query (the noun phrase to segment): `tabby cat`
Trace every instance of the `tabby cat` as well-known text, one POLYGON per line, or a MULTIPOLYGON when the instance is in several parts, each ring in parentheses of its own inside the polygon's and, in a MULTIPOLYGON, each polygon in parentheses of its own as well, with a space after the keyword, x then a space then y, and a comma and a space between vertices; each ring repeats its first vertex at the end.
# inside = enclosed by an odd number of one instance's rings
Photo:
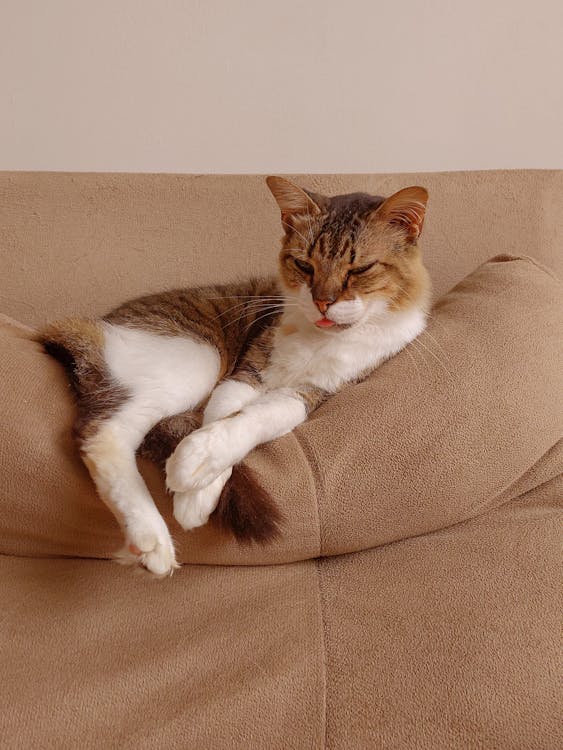
POLYGON ((150 295, 125 303, 100 320, 71 319, 51 324, 40 333, 44 347, 67 367, 76 395, 78 414, 75 431, 81 453, 100 495, 119 521, 126 540, 120 560, 139 563, 156 575, 170 574, 177 565, 172 538, 136 466, 137 450, 165 464, 167 488, 174 494, 174 517, 185 530, 205 524, 210 517, 242 541, 268 541, 279 533, 282 514, 243 466, 237 466, 252 448, 285 434, 304 421, 312 410, 346 383, 361 379, 424 331, 431 287, 418 246, 428 195, 424 187, 407 187, 386 199, 362 193, 328 197, 305 190, 278 176, 266 181, 281 210, 283 235, 278 278, 254 279, 238 284, 181 289, 150 295))

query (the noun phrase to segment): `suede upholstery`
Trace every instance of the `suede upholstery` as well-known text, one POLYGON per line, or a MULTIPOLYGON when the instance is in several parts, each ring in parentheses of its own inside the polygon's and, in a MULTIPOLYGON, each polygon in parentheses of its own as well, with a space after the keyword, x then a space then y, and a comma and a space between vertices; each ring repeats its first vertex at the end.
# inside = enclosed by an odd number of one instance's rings
POLYGON ((69 436, 74 407, 64 373, 34 342, 32 326, 67 313, 97 315, 128 296, 174 285, 224 279, 274 269, 278 217, 259 177, 155 175, 0 174, 0 253, 3 318, 0 324, 0 582, 3 610, 0 628, 0 733, 9 748, 184 748, 457 750, 479 748, 552 750, 563 742, 558 713, 558 596, 560 576, 563 369, 561 284, 556 275, 563 267, 563 173, 530 171, 376 176, 301 176, 295 180, 320 192, 368 191, 385 195, 408 184, 425 184, 431 195, 423 245, 437 298, 427 333, 361 384, 346 387, 292 434, 258 449, 246 459, 288 516, 283 537, 269 548, 241 548, 209 527, 186 535, 173 521, 159 470, 143 461, 142 470, 172 530, 184 567, 162 582, 106 560, 120 543, 118 526, 95 493, 69 436))

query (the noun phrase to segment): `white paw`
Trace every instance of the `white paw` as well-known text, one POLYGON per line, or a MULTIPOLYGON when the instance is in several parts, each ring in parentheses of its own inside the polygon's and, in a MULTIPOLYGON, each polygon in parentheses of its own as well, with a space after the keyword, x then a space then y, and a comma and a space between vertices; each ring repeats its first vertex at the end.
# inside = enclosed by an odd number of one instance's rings
POLYGON ((208 486, 201 489, 174 493, 174 516, 184 530, 189 530, 206 524, 210 515, 216 507, 224 486, 233 471, 230 467, 208 486))
POLYGON ((206 487, 235 462, 236 458, 233 454, 233 446, 225 420, 213 423, 192 433, 181 442, 166 463, 166 481, 169 491, 182 492, 206 487))
POLYGON ((116 555, 116 560, 123 564, 139 564, 155 575, 160 577, 170 575, 180 566, 176 561, 173 543, 167 528, 163 521, 160 519, 154 522, 143 520, 132 521, 127 523, 125 548, 116 555))

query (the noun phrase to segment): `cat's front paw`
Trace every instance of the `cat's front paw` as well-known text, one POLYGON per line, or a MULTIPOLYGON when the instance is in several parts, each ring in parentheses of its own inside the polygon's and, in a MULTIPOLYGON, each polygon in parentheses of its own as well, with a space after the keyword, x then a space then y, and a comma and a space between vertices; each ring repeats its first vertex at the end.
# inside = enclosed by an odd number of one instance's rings
POLYGON ((174 492, 184 492, 203 488, 208 486, 238 460, 233 454, 232 440, 224 420, 216 422, 198 430, 182 440, 166 464, 166 482, 168 489, 174 492))
POLYGON ((196 490, 190 490, 186 492, 175 492, 174 497, 174 516, 184 530, 190 530, 206 524, 210 515, 216 507, 225 484, 231 475, 233 469, 229 468, 210 484, 206 487, 196 490))

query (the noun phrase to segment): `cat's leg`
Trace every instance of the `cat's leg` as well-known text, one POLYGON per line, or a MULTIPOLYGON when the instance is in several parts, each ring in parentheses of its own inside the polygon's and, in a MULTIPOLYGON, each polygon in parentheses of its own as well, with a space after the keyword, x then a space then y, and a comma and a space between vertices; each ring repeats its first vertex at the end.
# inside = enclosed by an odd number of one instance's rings
POLYGON ((264 392, 233 415, 213 422, 196 431, 182 441, 166 464, 167 486, 178 493, 207 487, 231 467, 240 461, 256 446, 285 434, 304 421, 307 415, 327 394, 320 389, 310 388, 306 389, 277 389, 264 392))
POLYGON ((180 442, 192 432, 202 426, 202 411, 187 410, 185 412, 161 419, 145 436, 137 451, 138 455, 149 459, 163 468, 166 461, 180 442))
POLYGON ((118 561, 129 563, 139 562, 155 575, 167 575, 177 567, 173 544, 168 530, 137 468, 135 457, 135 451, 145 432, 151 426, 142 417, 142 403, 132 399, 118 413, 89 429, 90 434, 81 441, 81 454, 97 488, 99 495, 118 520, 125 538, 124 548, 115 556, 118 561))
POLYGON ((111 378, 128 396, 115 412, 101 420, 94 421, 84 429, 81 445, 81 452, 103 500, 114 513, 124 532, 126 543, 122 557, 127 561, 138 561, 158 576, 168 574, 176 567, 173 543, 168 530, 136 466, 135 454, 146 433, 163 418, 196 406, 213 390, 219 371, 219 356, 217 351, 207 343, 191 339, 165 336, 108 324, 104 329, 104 356, 111 378))
MULTIPOLYGON (((256 336, 242 358, 238 361, 237 366, 230 378, 218 384, 214 390, 204 410, 203 422, 204 428, 229 418, 233 418, 259 399, 263 393, 261 375, 267 366, 273 333, 273 329, 269 327, 256 336)), ((218 503, 225 485, 232 473, 233 461, 225 463, 224 470, 215 475, 206 485, 189 486, 174 492, 174 516, 184 529, 188 530, 205 524, 218 503)))
MULTIPOLYGON (((174 516, 179 523, 186 531, 206 524, 210 515, 216 507, 224 487, 233 472, 230 466, 205 487, 195 488, 174 493, 174 516)), ((205 408, 203 416, 203 426, 237 413, 245 406, 258 398, 260 393, 258 380, 256 378, 253 385, 245 381, 237 380, 236 375, 231 379, 221 382, 214 390, 205 408)))
POLYGON ((259 383, 257 380, 252 384, 235 378, 231 378, 223 381, 216 386, 204 410, 203 417, 203 425, 222 419, 239 411, 245 406, 259 397, 261 392, 259 383))
POLYGON ((239 411, 248 404, 257 399, 262 392, 262 380, 261 373, 266 369, 272 344, 273 328, 267 327, 263 332, 254 335, 253 340, 244 354, 238 361, 235 370, 229 378, 219 383, 213 391, 204 411, 203 425, 222 419, 239 411))
POLYGON ((206 486, 198 489, 189 489, 183 492, 179 491, 174 493, 174 516, 182 528, 187 531, 201 526, 207 523, 211 514, 215 509, 225 485, 232 475, 232 465, 206 486))

